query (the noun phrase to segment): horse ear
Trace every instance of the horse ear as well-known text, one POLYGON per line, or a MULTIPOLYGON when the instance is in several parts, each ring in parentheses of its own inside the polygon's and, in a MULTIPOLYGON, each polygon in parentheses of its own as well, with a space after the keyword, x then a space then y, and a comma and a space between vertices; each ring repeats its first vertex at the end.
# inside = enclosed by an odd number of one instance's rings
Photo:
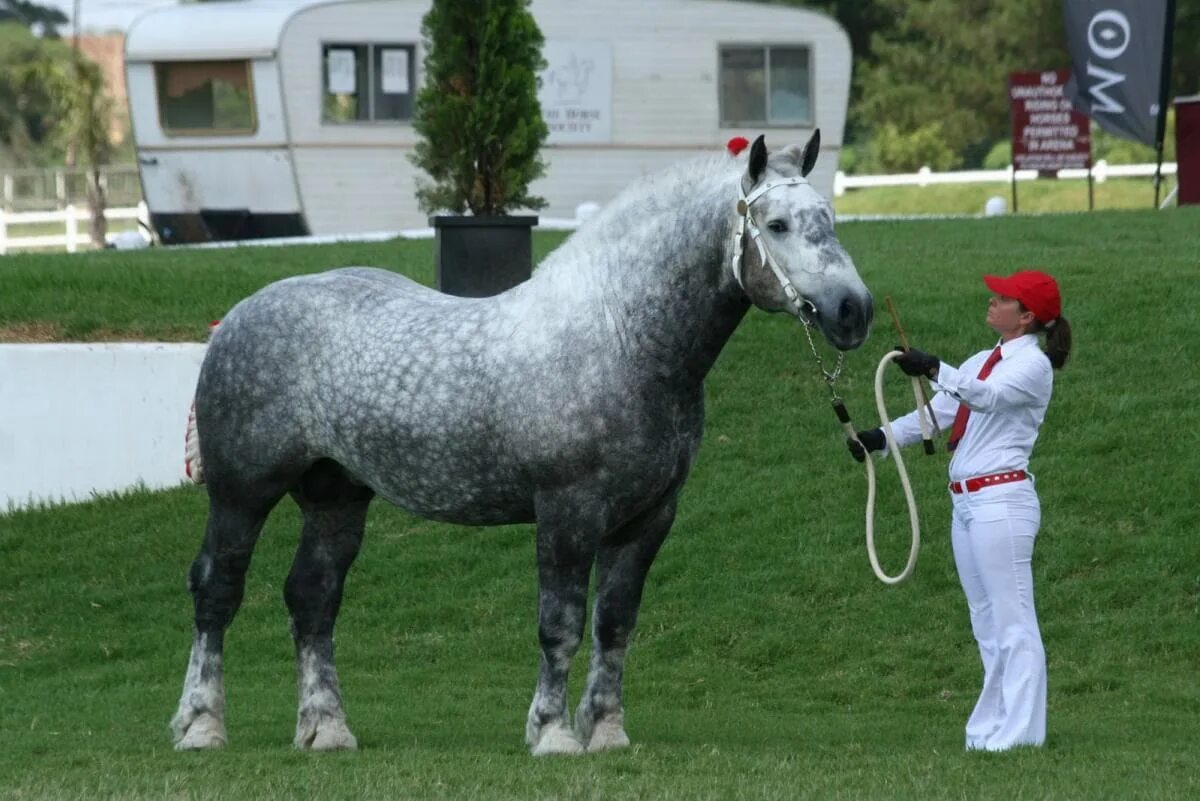
POLYGON ((817 127, 806 146, 805 146, 801 163, 801 176, 806 178, 813 168, 819 155, 820 143, 820 131, 817 127))
POLYGON ((759 135, 752 144, 749 160, 748 173, 752 185, 757 183, 762 176, 765 170, 767 162, 767 151, 765 143, 765 135, 759 135))

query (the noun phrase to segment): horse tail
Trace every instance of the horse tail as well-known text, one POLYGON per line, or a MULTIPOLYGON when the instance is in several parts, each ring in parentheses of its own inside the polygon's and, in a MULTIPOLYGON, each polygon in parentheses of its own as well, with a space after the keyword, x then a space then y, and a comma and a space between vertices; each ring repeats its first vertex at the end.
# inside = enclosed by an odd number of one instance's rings
MULTIPOLYGON (((184 466, 187 477, 193 482, 198 485, 205 483, 204 469, 200 453, 200 441, 196 420, 195 399, 193 398, 189 411, 186 427, 185 440, 184 466)), ((215 333, 220 321, 216 320, 209 324, 209 339, 215 333)))
POLYGON ((197 485, 205 483, 204 472, 199 447, 199 436, 196 424, 195 409, 195 401, 193 400, 188 416, 185 438, 185 455, 184 462, 185 472, 188 478, 197 485))

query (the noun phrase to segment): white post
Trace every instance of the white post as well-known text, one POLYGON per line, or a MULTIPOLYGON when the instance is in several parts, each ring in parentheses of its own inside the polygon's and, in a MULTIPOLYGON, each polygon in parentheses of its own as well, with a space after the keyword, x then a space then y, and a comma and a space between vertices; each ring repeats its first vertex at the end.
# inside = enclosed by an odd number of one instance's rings
POLYGON ((1096 183, 1103 183, 1107 180, 1108 174, 1108 165, 1106 159, 1101 159, 1094 164, 1093 169, 1093 178, 1096 183))
MULTIPOLYGON (((1160 210, 1165 209, 1175 198, 1179 190, 1178 180, 1176 185, 1167 195, 1162 202, 1159 207, 1160 210)), ((3 237, 2 216, 2 212, 0 212, 0 237, 3 237)), ((3 246, 0 242, 0 254, 3 254, 3 246)))
POLYGON ((930 181, 931 170, 929 166, 926 165, 921 167, 918 171, 919 180, 918 181, 919 186, 925 187, 929 185, 930 181))
POLYGON ((846 190, 845 185, 845 173, 841 170, 837 170, 834 177, 833 192, 835 197, 840 197, 844 195, 846 190))
POLYGON ((55 186, 57 207, 61 209, 67 205, 66 178, 65 174, 62 170, 55 170, 55 186))
POLYGON ((0 256, 7 255, 7 225, 5 217, 6 213, 4 208, 0 206, 0 256))
POLYGON ((5 173, 3 183, 3 201, 2 205, 4 209, 13 209, 14 205, 15 189, 15 180, 12 173, 5 173))
POLYGON ((67 206, 64 212, 66 216, 65 220, 66 224, 66 248, 68 253, 75 253, 77 250, 78 226, 78 221, 75 208, 72 204, 67 206))

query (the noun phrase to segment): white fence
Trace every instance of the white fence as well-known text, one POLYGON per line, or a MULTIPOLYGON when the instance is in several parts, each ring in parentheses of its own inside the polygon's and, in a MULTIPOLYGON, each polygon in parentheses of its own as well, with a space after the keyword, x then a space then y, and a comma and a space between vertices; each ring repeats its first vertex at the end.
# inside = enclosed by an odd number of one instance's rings
MULTIPOLYGON (((895 186, 926 186, 936 184, 1013 182, 1014 172, 1012 165, 1003 170, 981 170, 934 173, 927 167, 921 168, 917 173, 907 174, 864 176, 850 176, 839 170, 834 175, 834 196, 841 197, 849 189, 895 186)), ((1091 168, 1094 182, 1103 183, 1109 178, 1126 177, 1152 177, 1156 170, 1156 164, 1110 165, 1104 160, 1100 160, 1091 168)), ((1065 169, 1057 171, 1056 177, 1062 179, 1075 179, 1086 178, 1089 172, 1085 169, 1065 169)), ((1015 175, 1017 182, 1037 179, 1040 173, 1035 170, 1017 170, 1015 175)), ((1178 169, 1175 162, 1165 162, 1162 166, 1162 175, 1175 175, 1178 169)))
MULTIPOLYGON (((34 169, 0 171, 0 208, 12 212, 18 209, 43 210, 51 207, 61 209, 69 205, 83 206, 85 199, 86 170, 62 168, 54 170, 34 169)), ((934 173, 926 166, 916 173, 899 175, 849 176, 839 170, 835 175, 834 194, 840 197, 849 189, 885 186, 927 185, 943 183, 977 183, 1012 182, 1012 166, 1001 170, 983 170, 934 173)), ((141 196, 137 165, 111 165, 101 168, 101 182, 108 190, 110 202, 131 204, 141 196)), ((1154 175, 1154 164, 1122 165, 1108 165, 1104 159, 1094 165, 1092 172, 1095 181, 1102 184, 1108 177, 1147 177, 1154 175)), ((1086 177, 1087 170, 1061 170, 1056 177, 1069 179, 1086 177)), ((1032 170, 1017 171, 1017 181, 1033 180, 1039 174, 1032 170)), ((1176 163, 1163 163, 1163 175, 1176 175, 1176 163)))
MULTIPOLYGON (((82 205, 87 202, 90 167, 60 167, 51 169, 41 168, 0 169, 0 207, 7 211, 40 211, 64 208, 71 204, 82 205)), ((104 165, 99 168, 99 182, 105 191, 108 201, 115 206, 131 206, 142 200, 139 170, 136 164, 104 165)))
MULTIPOLYGON (((70 205, 63 210, 13 213, 0 210, 0 256, 14 249, 49 248, 64 248, 69 253, 75 253, 80 245, 87 246, 91 240, 88 230, 90 221, 89 208, 70 205), (59 225, 63 227, 63 234, 43 234, 27 236, 11 236, 10 228, 33 225, 59 225)), ((105 209, 106 220, 136 220, 149 230, 149 214, 146 205, 143 201, 135 207, 105 209)))

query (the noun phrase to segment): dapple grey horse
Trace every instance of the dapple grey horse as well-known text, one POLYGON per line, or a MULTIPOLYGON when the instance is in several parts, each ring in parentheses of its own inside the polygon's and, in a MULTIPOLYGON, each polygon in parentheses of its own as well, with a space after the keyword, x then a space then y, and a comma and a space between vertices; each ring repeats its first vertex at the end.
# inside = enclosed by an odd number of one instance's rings
POLYGON ((426 518, 463 524, 536 523, 540 668, 525 735, 535 756, 628 746, 622 697, 624 657, 638 614, 645 577, 674 520, 677 498, 699 448, 704 422, 704 378, 750 306, 800 315, 842 351, 862 344, 872 319, 872 299, 835 235, 831 207, 805 180, 819 153, 818 133, 806 144, 769 154, 760 136, 747 156, 713 155, 642 179, 620 195, 545 260, 530 280, 494 298, 470 299, 446 296, 386 270, 350 268, 282 280, 264 288, 229 311, 210 343, 195 394, 196 424, 210 502, 207 530, 188 579, 195 607, 193 646, 173 730, 179 750, 224 746, 223 636, 242 600, 245 574, 266 516, 289 493, 303 512, 302 536, 285 589, 299 672, 298 749, 326 750, 357 747, 345 718, 334 661, 333 632, 348 569, 360 549, 369 502, 376 495, 426 518), (567 671, 583 637, 589 578, 594 567, 597 579, 590 670, 572 727, 567 707, 567 671))

